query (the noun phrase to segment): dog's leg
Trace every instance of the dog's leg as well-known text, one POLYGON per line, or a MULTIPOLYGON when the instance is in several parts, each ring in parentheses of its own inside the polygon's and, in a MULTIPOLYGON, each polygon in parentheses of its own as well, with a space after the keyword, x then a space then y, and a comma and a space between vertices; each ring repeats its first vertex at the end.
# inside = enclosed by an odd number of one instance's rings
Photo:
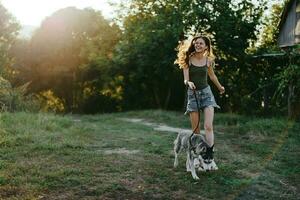
POLYGON ((192 176, 195 180, 199 180, 199 177, 197 176, 195 168, 192 166, 191 169, 192 176))
POLYGON ((211 170, 218 170, 218 168, 214 160, 212 160, 211 166, 211 170))
POLYGON ((190 153, 188 153, 188 159, 191 172, 192 176, 195 180, 198 180, 199 178, 196 173, 195 167, 194 166, 192 157, 190 153))
POLYGON ((178 155, 175 151, 174 167, 175 169, 178 165, 178 155))
POLYGON ((190 164, 189 159, 189 154, 187 154, 186 165, 186 170, 187 172, 191 172, 190 164))
POLYGON ((181 141, 179 137, 179 133, 178 135, 174 142, 174 155, 175 153, 174 165, 175 169, 178 165, 178 155, 180 151, 181 147, 181 141))
POLYGON ((199 166, 198 171, 205 171, 203 165, 204 167, 203 157, 202 159, 201 155, 198 156, 199 166))

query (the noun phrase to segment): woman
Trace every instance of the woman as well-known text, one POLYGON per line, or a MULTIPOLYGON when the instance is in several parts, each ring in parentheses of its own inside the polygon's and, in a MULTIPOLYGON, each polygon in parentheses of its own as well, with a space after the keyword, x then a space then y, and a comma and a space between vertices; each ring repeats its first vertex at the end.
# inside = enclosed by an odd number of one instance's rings
POLYGON ((204 36, 195 36, 192 40, 187 50, 184 49, 184 45, 181 45, 179 49, 178 57, 175 63, 179 65, 181 69, 183 69, 184 80, 184 84, 188 86, 187 94, 188 98, 186 112, 185 114, 189 114, 191 122, 192 129, 195 134, 200 134, 200 119, 198 119, 200 115, 198 112, 198 107, 203 110, 204 116, 204 125, 206 141, 211 148, 213 148, 214 144, 213 122, 214 114, 214 107, 220 108, 216 103, 210 87, 207 82, 207 74, 222 95, 225 91, 224 87, 219 83, 218 79, 215 74, 213 69, 214 65, 214 56, 212 50, 211 43, 208 37, 204 36), (196 102, 195 94, 198 97, 196 102))

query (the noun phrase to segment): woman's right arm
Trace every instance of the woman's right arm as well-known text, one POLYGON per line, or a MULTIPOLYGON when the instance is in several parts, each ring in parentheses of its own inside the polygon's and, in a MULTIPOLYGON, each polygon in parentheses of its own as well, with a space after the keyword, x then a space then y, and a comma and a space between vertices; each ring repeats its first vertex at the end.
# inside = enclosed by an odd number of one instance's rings
POLYGON ((189 80, 189 67, 188 69, 187 67, 183 69, 184 83, 186 86, 187 84, 187 83, 189 80))
POLYGON ((184 80, 184 84, 188 86, 189 88, 194 89, 196 88, 193 82, 189 81, 189 68, 187 67, 183 69, 184 80))

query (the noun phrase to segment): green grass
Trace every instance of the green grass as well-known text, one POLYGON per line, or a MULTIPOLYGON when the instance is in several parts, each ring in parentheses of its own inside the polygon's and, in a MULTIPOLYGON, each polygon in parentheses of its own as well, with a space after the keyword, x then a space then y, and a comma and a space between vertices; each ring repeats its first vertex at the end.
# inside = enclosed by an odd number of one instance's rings
POLYGON ((0 199, 298 199, 300 184, 300 124, 277 118, 257 118, 228 114, 216 113, 215 118, 215 142, 216 148, 215 159, 219 167, 218 171, 206 173, 198 173, 201 181, 194 181, 189 173, 185 172, 185 154, 180 155, 178 168, 173 169, 173 142, 176 137, 176 133, 156 131, 149 126, 124 121, 120 118, 141 118, 153 123, 163 123, 170 126, 182 128, 189 128, 189 118, 178 112, 168 112, 157 110, 149 110, 99 115, 68 115, 64 116, 51 114, 7 113, 0 113, 0 199))

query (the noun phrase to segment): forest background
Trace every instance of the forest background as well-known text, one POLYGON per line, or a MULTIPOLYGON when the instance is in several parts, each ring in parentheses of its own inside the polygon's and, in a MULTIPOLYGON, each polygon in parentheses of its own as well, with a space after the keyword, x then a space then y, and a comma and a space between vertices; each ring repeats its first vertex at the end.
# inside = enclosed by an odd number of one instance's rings
POLYGON ((0 110, 5 111, 42 111, 60 113, 72 113, 89 114, 146 109, 158 109, 183 111, 185 104, 185 89, 182 72, 174 62, 177 53, 176 48, 180 42, 197 34, 205 34, 211 38, 216 56, 215 73, 226 89, 225 95, 219 95, 215 87, 212 87, 217 101, 221 108, 220 112, 224 112, 263 116, 274 116, 287 115, 287 105, 288 87, 292 83, 294 87, 294 94, 292 102, 295 117, 300 109, 300 62, 298 49, 292 49, 287 52, 280 49, 277 44, 278 24, 286 2, 275 4, 270 9, 270 14, 264 15, 267 9, 267 0, 259 0, 255 3, 250 0, 236 1, 232 0, 186 1, 170 0, 133 0, 126 4, 116 5, 117 16, 110 20, 104 18, 101 12, 91 8, 81 9, 69 7, 58 10, 44 20, 31 37, 26 39, 18 37, 21 26, 9 12, 0 4, 0 110))

